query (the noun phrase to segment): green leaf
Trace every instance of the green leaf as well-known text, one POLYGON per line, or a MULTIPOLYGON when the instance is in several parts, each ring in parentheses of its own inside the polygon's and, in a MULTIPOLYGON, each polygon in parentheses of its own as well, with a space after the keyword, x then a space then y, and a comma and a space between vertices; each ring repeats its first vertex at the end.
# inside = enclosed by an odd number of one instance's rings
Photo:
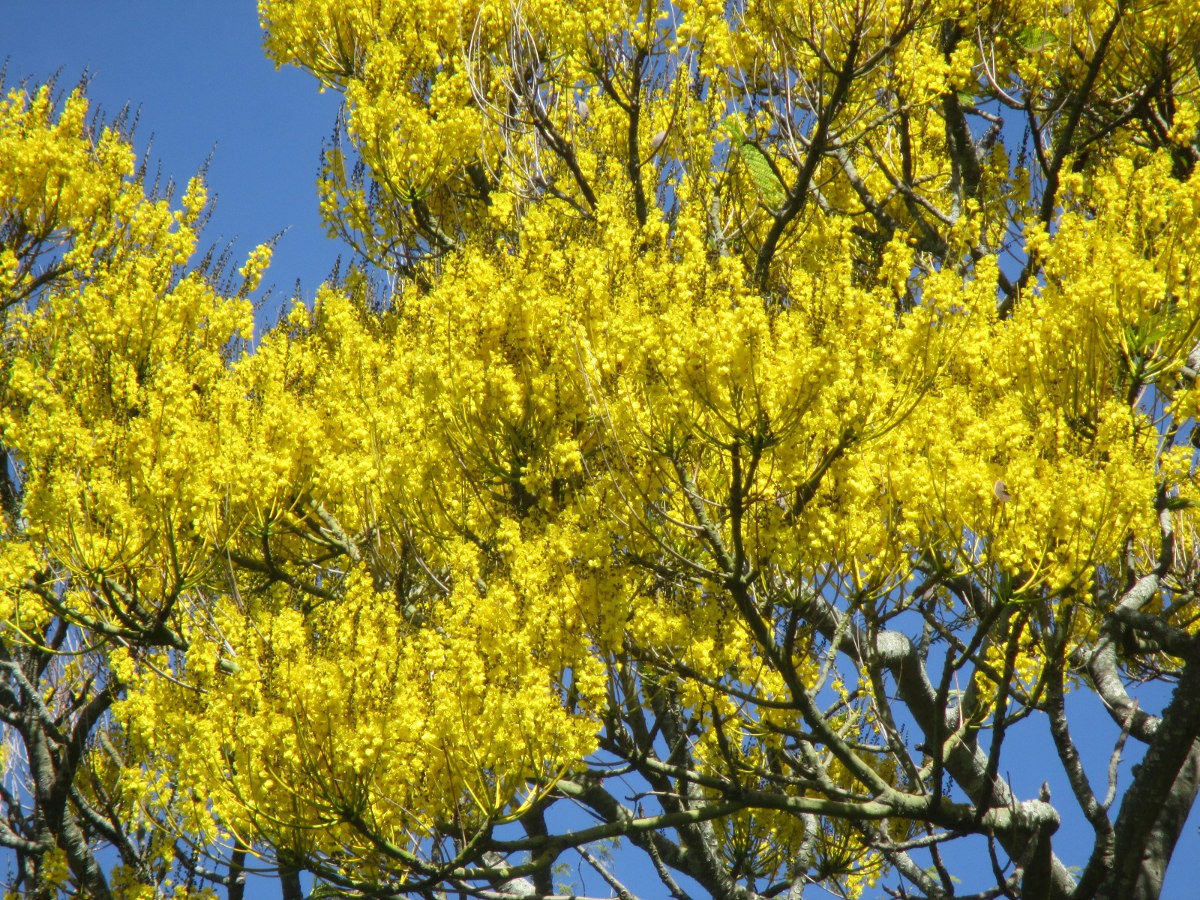
POLYGON ((783 205, 786 195, 782 184, 772 168, 765 154, 755 144, 743 143, 740 149, 743 160, 750 172, 761 198, 769 207, 776 209, 783 205))
POLYGON ((740 121, 736 116, 731 116, 723 121, 720 128, 728 134, 735 144, 739 146, 746 141, 745 133, 740 121))
POLYGON ((1055 36, 1045 29, 1030 25, 1023 28, 1017 33, 1017 40, 1025 51, 1032 53, 1040 53, 1051 47, 1055 42, 1055 36))
POLYGON ((1199 507, 1200 503, 1190 499, 1176 496, 1167 498, 1166 503, 1168 510, 1175 511, 1199 507))
MULTIPOLYGON (((926 874, 933 878, 939 877, 938 869, 934 866, 929 866, 923 870, 926 874)), ((962 880, 952 875, 950 877, 951 882, 961 884, 962 880)))
POLYGON ((743 161, 750 173, 760 197, 768 207, 779 208, 786 199, 785 187, 775 173, 766 155, 754 144, 748 141, 740 121, 735 115, 721 123, 721 128, 730 137, 732 142, 738 149, 743 161))
POLYGON ((348 898, 352 896, 343 892, 329 884, 322 883, 315 885, 309 896, 308 900, 337 900, 337 898, 348 898))

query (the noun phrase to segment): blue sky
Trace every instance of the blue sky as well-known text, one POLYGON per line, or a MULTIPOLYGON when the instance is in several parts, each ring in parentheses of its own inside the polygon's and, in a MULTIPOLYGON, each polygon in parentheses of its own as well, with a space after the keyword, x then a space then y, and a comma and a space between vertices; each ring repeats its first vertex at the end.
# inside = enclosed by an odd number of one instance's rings
MULTIPOLYGON (((334 93, 319 94, 315 80, 294 68, 277 71, 262 53, 255 4, 249 0, 209 0, 205 3, 60 0, 0 0, 0 61, 7 60, 6 84, 37 83, 57 75, 60 88, 70 89, 86 72, 90 97, 111 117, 128 104, 140 112, 134 145, 168 178, 182 184, 210 159, 207 181, 218 202, 201 246, 234 242, 234 259, 239 262, 254 245, 282 232, 266 282, 275 285, 277 298, 291 296, 299 278, 301 295, 309 301, 344 249, 324 236, 318 213, 315 186, 320 146, 332 131, 340 100, 334 93)), ((1027 723, 1013 738, 1004 762, 1015 765, 1022 756, 1018 743, 1028 742, 1027 767, 1006 773, 1022 796, 1031 797, 1046 774, 1065 813, 1073 804, 1056 760, 1045 773, 1035 764, 1050 748, 1043 721, 1027 723)), ((1072 697, 1073 728, 1093 780, 1100 784, 1117 731, 1092 697, 1072 697)), ((1200 847, 1194 814, 1176 855, 1164 897, 1194 897, 1192 885, 1200 875, 1200 847)), ((1076 812, 1055 843, 1073 848, 1068 863, 1079 862, 1091 840, 1090 830, 1076 812)), ((1128 784, 1128 767, 1141 752, 1129 743, 1121 788, 1128 784)), ((1161 693, 1146 702, 1147 709, 1159 710, 1167 698, 1161 693)))

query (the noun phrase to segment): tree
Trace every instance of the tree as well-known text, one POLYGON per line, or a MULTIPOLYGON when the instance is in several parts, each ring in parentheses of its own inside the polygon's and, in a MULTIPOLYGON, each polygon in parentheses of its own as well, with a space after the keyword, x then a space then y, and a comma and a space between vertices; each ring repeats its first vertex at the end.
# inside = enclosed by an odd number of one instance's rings
POLYGON ((3 317, 0 716, 6 743, 0 845, 12 851, 11 888, 36 897, 198 895, 215 885, 239 899, 255 866, 278 873, 285 896, 332 896, 561 896, 564 863, 616 896, 797 897, 814 884, 840 895, 1156 898, 1200 783, 1200 492, 1195 465, 1200 302, 1192 282, 1200 257, 1200 13, 1191 0, 657 3, 263 1, 266 52, 346 95, 346 119, 318 180, 325 222, 354 249, 354 265, 255 339, 252 300, 271 250, 260 246, 234 276, 212 255, 193 263, 207 196, 199 178, 175 201, 148 188, 121 122, 89 121, 84 93, 16 87, 0 105, 0 313, 3 317), (1066 697, 1095 695, 1114 722, 1110 765, 1094 766, 1066 697), (1021 796, 1006 773, 1034 763, 1070 789, 1021 796), (1062 826, 1092 829, 1091 850, 1065 858, 1062 826), (1119 763, 1135 744, 1145 753, 1129 775, 1119 763), (1030 763, 1029 734, 1054 751, 1030 763))

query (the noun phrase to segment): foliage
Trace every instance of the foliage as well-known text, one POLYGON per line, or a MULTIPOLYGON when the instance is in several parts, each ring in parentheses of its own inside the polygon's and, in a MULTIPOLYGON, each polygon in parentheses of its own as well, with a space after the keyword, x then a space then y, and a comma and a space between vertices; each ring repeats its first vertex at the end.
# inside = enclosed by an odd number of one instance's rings
POLYGON ((929 2, 606 3, 265 0, 259 6, 270 58, 307 69, 346 98, 344 127, 318 179, 324 220, 356 253, 353 269, 254 339, 252 299, 271 252, 260 246, 233 278, 194 258, 206 189, 193 178, 177 204, 148 190, 121 124, 88 123, 84 93, 14 88, 0 104, 0 313, 3 317, 0 718, 7 742, 0 843, 15 853, 11 888, 40 898, 75 890, 97 897, 198 896, 217 884, 239 899, 256 859, 299 898, 302 871, 316 879, 312 896, 554 895, 565 862, 624 899, 644 889, 621 871, 643 854, 672 897, 800 897, 809 883, 846 896, 1156 897, 1200 781, 1200 545, 1193 443, 1200 371, 1198 61, 1200 14, 1191 1, 929 2), (1064 697, 1069 690, 1097 693, 1116 723, 1109 771, 1082 759, 1064 697), (1007 778, 1035 732, 1062 788, 1022 797, 1007 778), (1059 858, 1062 824, 1094 832, 1091 852, 1059 858), (1118 765, 1130 737, 1146 751, 1132 776, 1118 765), (1129 681, 1175 684, 1173 694, 1130 691, 1129 681))

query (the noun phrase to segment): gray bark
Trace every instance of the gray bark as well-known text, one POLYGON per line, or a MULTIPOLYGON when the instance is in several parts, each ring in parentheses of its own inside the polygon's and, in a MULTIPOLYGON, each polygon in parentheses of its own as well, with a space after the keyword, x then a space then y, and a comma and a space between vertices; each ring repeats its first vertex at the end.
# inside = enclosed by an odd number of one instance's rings
POLYGON ((1179 681, 1132 784, 1126 793, 1115 824, 1114 866, 1096 896, 1102 900, 1150 900, 1158 896, 1169 857, 1155 856, 1173 848, 1178 831, 1172 836, 1172 825, 1181 815, 1185 820, 1196 778, 1195 767, 1185 770, 1185 766, 1194 756, 1194 745, 1200 733, 1200 646, 1185 665, 1179 681))
POLYGON ((1194 742, 1191 750, 1172 787, 1157 819, 1147 835, 1144 857, 1135 891, 1135 897, 1156 898, 1160 896, 1167 870, 1175 848, 1192 807, 1200 784, 1200 749, 1194 742))

